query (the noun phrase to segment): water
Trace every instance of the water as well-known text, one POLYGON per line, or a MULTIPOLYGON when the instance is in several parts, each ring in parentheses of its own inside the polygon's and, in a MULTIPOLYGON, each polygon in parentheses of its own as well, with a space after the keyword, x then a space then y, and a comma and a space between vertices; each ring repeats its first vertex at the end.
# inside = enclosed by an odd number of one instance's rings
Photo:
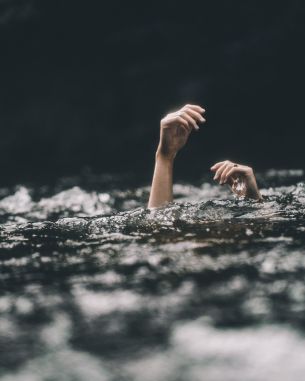
POLYGON ((52 186, 0 188, 0 267, 0 379, 4 381, 132 381, 191 381, 298 380, 304 379, 305 334, 305 228, 304 224, 305 196, 304 176, 302 171, 270 171, 258 176, 263 187, 264 203, 234 199, 226 188, 216 186, 205 180, 191 184, 175 185, 176 202, 161 210, 149 211, 145 209, 150 188, 127 185, 127 178, 95 177, 65 179, 52 186))

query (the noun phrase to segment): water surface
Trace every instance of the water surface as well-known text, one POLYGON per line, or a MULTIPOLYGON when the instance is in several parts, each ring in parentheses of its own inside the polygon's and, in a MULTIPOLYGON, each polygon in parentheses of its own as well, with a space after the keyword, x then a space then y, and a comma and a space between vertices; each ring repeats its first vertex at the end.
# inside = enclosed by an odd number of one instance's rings
POLYGON ((264 203, 234 199, 226 188, 218 187, 206 180, 175 185, 176 202, 163 209, 151 211, 145 209, 150 188, 126 185, 126 178, 103 177, 64 179, 52 186, 0 188, 0 282, 0 378, 5 381, 80 381, 87 380, 132 381, 224 381, 304 379, 305 333, 305 228, 304 224, 305 196, 304 174, 301 170, 279 171, 271 170, 258 176, 265 199, 264 203))

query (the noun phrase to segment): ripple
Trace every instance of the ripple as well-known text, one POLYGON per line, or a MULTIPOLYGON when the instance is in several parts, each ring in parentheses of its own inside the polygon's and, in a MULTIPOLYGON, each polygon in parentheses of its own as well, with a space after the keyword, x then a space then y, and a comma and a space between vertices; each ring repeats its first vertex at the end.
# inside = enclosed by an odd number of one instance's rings
POLYGON ((246 373, 249 380, 268 380, 303 379, 304 368, 302 359, 305 351, 303 336, 305 327, 305 247, 304 224, 305 190, 302 173, 298 171, 273 171, 264 175, 263 203, 234 199, 226 188, 216 186, 204 181, 197 184, 175 184, 176 201, 163 208, 151 210, 146 209, 149 187, 125 188, 117 184, 111 189, 101 184, 98 192, 80 185, 61 187, 28 188, 24 186, 0 191, 0 283, 0 347, 8 349, 0 354, 0 375, 3 380, 67 380, 181 380, 222 380, 243 380, 246 373))

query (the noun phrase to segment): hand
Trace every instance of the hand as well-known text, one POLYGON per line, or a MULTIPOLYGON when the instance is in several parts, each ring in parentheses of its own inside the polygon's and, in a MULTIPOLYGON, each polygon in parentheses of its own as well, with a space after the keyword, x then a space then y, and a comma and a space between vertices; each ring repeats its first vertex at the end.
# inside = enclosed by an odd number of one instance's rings
POLYGON ((214 180, 218 181, 220 185, 227 184, 231 187, 232 191, 239 196, 243 196, 254 199, 258 200, 262 200, 262 197, 258 189, 254 173, 252 168, 247 166, 237 164, 226 160, 227 161, 220 162, 211 167, 211 171, 215 172, 214 180))
POLYGON ((198 123, 202 123, 206 121, 201 115, 206 111, 198 105, 186 105, 176 112, 171 113, 167 115, 161 120, 160 129, 160 140, 157 152, 157 155, 170 159, 174 159, 178 151, 185 145, 192 130, 199 130, 198 123))

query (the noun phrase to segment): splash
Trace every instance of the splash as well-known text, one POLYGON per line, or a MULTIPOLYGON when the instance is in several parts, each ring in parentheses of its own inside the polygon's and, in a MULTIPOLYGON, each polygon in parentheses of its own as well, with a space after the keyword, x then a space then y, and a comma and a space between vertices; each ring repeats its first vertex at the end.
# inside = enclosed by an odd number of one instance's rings
POLYGON ((162 209, 146 210, 149 187, 124 187, 124 182, 111 187, 98 184, 95 191, 84 185, 28 188, 24 186, 0 190, 0 263, 1 269, 0 316, 0 347, 8 349, 0 354, 0 377, 5 381, 26 379, 37 380, 126 380, 157 381, 185 379, 190 380, 222 380, 225 373, 228 379, 244 380, 244 375, 252 373, 252 379, 286 380, 288 374, 300 380, 305 370, 302 359, 305 353, 304 331, 305 321, 305 273, 304 232, 305 187, 302 171, 273 171, 259 176, 265 201, 261 203, 233 198, 228 189, 203 181, 196 184, 176 184, 174 190, 175 202, 162 209), (296 356, 289 356, 296 347, 296 356))

